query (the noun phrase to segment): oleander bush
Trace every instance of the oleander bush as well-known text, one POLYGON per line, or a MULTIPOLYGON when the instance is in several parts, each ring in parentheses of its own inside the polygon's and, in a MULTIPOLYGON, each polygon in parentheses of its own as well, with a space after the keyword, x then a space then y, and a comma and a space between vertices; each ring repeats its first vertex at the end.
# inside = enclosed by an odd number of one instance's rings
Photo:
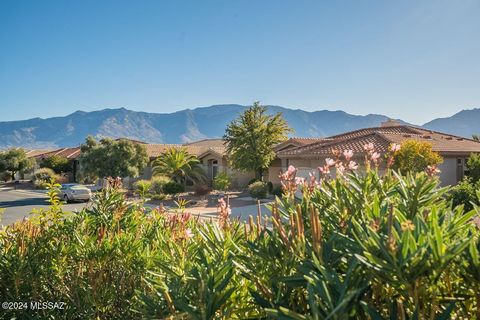
MULTIPOLYGON (((5 301, 64 301, 67 310, 40 310, 34 314, 36 319, 472 319, 480 317, 480 211, 478 205, 467 211, 461 206, 453 208, 448 198, 449 188, 441 188, 432 168, 425 172, 402 176, 390 170, 380 176, 376 161, 366 173, 356 174, 356 163, 327 159, 320 179, 314 175, 306 179, 297 177, 295 168, 291 167, 282 176, 283 196, 271 205, 270 217, 250 218, 246 224, 229 218, 230 208, 223 199, 219 200, 219 221, 198 221, 183 209, 170 213, 126 201, 115 180, 95 196, 92 206, 75 215, 66 214, 57 195, 56 185, 50 185, 51 209, 34 212, 30 218, 5 227, 0 234, 0 296, 5 301), (336 167, 337 177, 329 177, 329 167, 336 167)), ((32 318, 31 310, 3 310, 5 318, 32 318)))

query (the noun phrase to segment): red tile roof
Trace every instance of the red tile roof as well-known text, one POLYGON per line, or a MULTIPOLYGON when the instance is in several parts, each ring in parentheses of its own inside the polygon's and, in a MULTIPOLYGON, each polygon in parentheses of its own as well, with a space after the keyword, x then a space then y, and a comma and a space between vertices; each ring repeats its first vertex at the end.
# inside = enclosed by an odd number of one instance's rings
POLYGON ((74 147, 72 148, 62 148, 44 153, 33 156, 34 157, 38 159, 42 159, 50 157, 56 155, 54 156, 59 156, 64 157, 68 159, 76 159, 80 156, 81 152, 80 147, 74 147))
POLYGON ((331 156, 333 150, 351 150, 357 153, 364 153, 364 145, 368 143, 373 143, 375 148, 379 152, 386 152, 392 143, 401 143, 408 139, 413 139, 419 141, 426 141, 432 144, 432 149, 442 154, 468 154, 474 152, 480 152, 480 142, 448 134, 405 125, 395 126, 368 128, 353 131, 329 137, 323 140, 306 145, 277 152, 280 158, 302 157, 309 158, 331 156))

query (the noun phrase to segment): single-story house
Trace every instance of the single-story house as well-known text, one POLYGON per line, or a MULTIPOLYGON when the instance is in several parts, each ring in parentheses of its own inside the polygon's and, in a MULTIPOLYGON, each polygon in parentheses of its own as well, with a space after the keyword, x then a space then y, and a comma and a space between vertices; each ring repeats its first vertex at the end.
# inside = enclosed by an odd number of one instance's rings
MULTIPOLYGON (((440 177, 442 185, 454 185, 463 179, 466 169, 466 161, 471 153, 480 153, 480 142, 474 140, 422 128, 402 124, 389 120, 378 127, 361 129, 332 136, 304 145, 287 147, 276 153, 284 171, 290 164, 298 168, 298 175, 306 177, 310 171, 318 174, 317 168, 325 164, 325 158, 334 158, 334 151, 352 150, 354 154, 353 160, 361 165, 364 163, 365 153, 364 146, 369 143, 373 144, 376 151, 382 154, 387 152, 390 145, 394 143, 400 144, 407 139, 428 142, 432 145, 432 149, 440 154, 443 158, 443 163, 438 166, 441 172, 440 177)), ((381 165, 380 170, 385 169, 381 165)))

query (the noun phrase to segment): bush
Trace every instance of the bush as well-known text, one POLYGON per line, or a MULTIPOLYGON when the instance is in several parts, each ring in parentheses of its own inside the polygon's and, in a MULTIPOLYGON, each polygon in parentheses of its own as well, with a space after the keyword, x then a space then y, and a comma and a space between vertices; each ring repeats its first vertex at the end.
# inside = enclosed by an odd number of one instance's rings
POLYGON ((225 172, 220 172, 222 173, 217 174, 213 181, 213 188, 216 190, 222 191, 226 191, 230 188, 232 180, 231 176, 229 175, 225 172))
POLYGON ((480 154, 471 154, 467 161, 468 176, 473 180, 471 181, 475 183, 479 181, 480 181, 480 154))
POLYGON ((174 181, 169 181, 171 182, 166 183, 163 188, 163 191, 165 194, 174 195, 185 191, 185 189, 183 185, 174 181))
POLYGON ((453 208, 460 205, 464 205, 464 209, 468 211, 473 209, 472 203, 480 205, 480 202, 476 194, 476 190, 480 190, 480 182, 474 183, 469 179, 465 178, 464 180, 454 187, 452 189, 450 194, 450 198, 452 202, 453 208))
POLYGON ((1 171, 0 176, 1 181, 6 182, 10 181, 11 179, 11 174, 8 172, 2 172, 1 171))
POLYGON ((139 180, 133 183, 133 189, 135 194, 142 198, 146 198, 148 195, 150 191, 152 184, 149 180, 139 180))
POLYGON ((260 181, 262 181, 256 178, 251 178, 253 179, 249 180, 248 184, 246 185, 249 186, 254 183, 260 181))
POLYGON ((198 196, 204 196, 210 193, 211 192, 211 188, 208 185, 204 184, 197 184, 195 187, 195 195, 198 196))
POLYGON ((249 185, 248 190, 251 196, 256 199, 263 199, 267 197, 268 187, 266 183, 261 181, 257 181, 249 185))
POLYGON ((48 168, 52 169, 55 173, 59 174, 63 172, 66 173, 66 172, 70 172, 73 170, 73 166, 71 162, 66 157, 62 157, 57 155, 53 155, 43 160, 40 165, 41 168, 48 168))
POLYGON ((281 198, 283 195, 283 189, 281 185, 279 184, 275 185, 274 185, 272 189, 271 194, 277 197, 281 198))
POLYGON ((432 144, 428 142, 423 142, 409 139, 404 141, 401 145, 400 150, 395 153, 394 158, 393 169, 399 171, 403 174, 410 172, 416 173, 417 172, 423 172, 427 167, 440 164, 443 160, 441 156, 436 152, 432 150, 432 144))
POLYGON ((273 183, 270 181, 268 181, 267 184, 268 193, 272 194, 273 188, 273 183))
POLYGON ((156 176, 151 179, 151 188, 150 190, 152 194, 160 195, 160 194, 164 193, 164 190, 163 189, 166 184, 172 181, 169 177, 163 176, 156 176))
POLYGON ((34 172, 32 179, 33 182, 35 187, 39 189, 46 189, 46 188, 48 184, 52 179, 56 183, 62 183, 67 182, 65 178, 55 173, 52 169, 48 168, 40 168, 34 172))

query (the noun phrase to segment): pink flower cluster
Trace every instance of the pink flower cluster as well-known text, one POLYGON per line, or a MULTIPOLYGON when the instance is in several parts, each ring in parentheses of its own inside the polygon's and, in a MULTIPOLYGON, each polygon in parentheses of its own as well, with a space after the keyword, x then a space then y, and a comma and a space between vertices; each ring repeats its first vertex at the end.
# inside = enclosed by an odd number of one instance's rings
POLYGON ((219 216, 219 221, 220 225, 224 228, 228 226, 229 217, 231 214, 231 209, 229 204, 222 198, 218 199, 217 212, 219 216))
POLYGON ((329 158, 325 159, 325 165, 317 168, 321 175, 325 176, 330 174, 330 169, 335 167, 337 173, 343 175, 347 171, 353 171, 358 169, 358 164, 354 161, 350 160, 353 158, 354 152, 351 150, 344 150, 342 154, 339 150, 334 150, 333 153, 336 159, 329 158), (342 155, 344 159, 346 164, 341 160, 342 155))
POLYGON ((179 239, 189 239, 193 237, 193 234, 190 228, 187 228, 187 224, 191 218, 191 214, 188 212, 184 212, 182 213, 169 215, 166 221, 166 225, 172 232, 172 236, 174 240, 179 239))
POLYGON ((437 167, 436 165, 428 165, 426 169, 425 170, 426 174, 431 177, 435 176, 436 174, 440 173, 440 171, 437 167))

